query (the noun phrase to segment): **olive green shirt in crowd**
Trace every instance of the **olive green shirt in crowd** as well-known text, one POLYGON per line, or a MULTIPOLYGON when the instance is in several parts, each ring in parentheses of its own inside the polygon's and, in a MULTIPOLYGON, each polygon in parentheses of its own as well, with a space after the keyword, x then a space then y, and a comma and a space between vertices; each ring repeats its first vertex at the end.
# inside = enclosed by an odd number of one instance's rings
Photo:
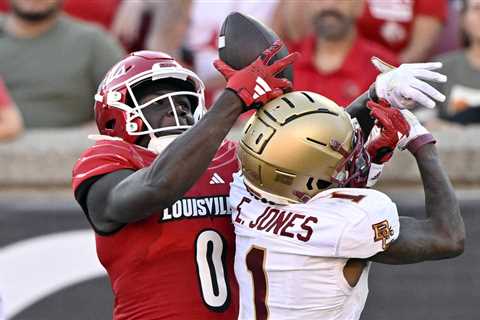
POLYGON ((95 25, 85 23, 66 16, 61 16, 56 24, 50 30, 35 38, 16 38, 4 31, 5 17, 0 17, 0 75, 3 79, 13 99, 21 112, 27 128, 52 127, 62 127, 80 125, 92 120, 94 116, 93 110, 94 96, 98 85, 107 71, 124 56, 124 51, 113 37, 95 25))

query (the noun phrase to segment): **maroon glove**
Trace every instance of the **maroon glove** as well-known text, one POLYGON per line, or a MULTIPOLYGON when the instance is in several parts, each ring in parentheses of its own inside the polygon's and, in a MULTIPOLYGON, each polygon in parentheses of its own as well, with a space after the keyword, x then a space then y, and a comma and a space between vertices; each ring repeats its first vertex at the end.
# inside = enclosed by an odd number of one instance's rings
POLYGON ((260 106, 290 90, 292 85, 290 81, 286 79, 275 78, 275 75, 280 72, 297 59, 299 55, 296 51, 279 60, 275 61, 271 66, 267 64, 275 54, 283 47, 283 43, 278 39, 267 49, 252 63, 246 67, 240 70, 235 70, 224 62, 218 59, 214 61, 215 68, 224 76, 227 81, 226 88, 234 91, 244 103, 247 108, 260 106))
POLYGON ((410 130, 410 126, 403 116, 400 110, 391 107, 387 101, 382 99, 378 104, 372 101, 367 101, 367 106, 371 111, 371 115, 376 119, 376 123, 380 128, 380 134, 369 142, 366 147, 373 163, 381 164, 387 162, 391 158, 400 138, 403 136, 408 136, 410 130))

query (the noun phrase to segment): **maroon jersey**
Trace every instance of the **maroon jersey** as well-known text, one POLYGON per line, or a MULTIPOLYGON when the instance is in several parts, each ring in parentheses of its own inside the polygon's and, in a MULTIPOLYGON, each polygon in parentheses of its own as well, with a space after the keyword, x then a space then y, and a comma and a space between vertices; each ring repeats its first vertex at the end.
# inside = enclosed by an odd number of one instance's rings
MULTIPOLYGON (((142 221, 128 224, 111 236, 96 235, 96 244, 98 257, 108 273, 115 297, 114 320, 193 319, 237 319, 238 309, 238 288, 233 269, 235 240, 228 203, 228 196, 233 173, 238 170, 238 162, 236 156, 236 144, 232 142, 224 142, 217 152, 209 167, 186 194, 169 208, 157 213, 142 221)), ((156 155, 144 148, 121 141, 100 141, 84 152, 73 169, 73 186, 74 192, 87 179, 122 169, 138 170, 151 164, 156 155)))

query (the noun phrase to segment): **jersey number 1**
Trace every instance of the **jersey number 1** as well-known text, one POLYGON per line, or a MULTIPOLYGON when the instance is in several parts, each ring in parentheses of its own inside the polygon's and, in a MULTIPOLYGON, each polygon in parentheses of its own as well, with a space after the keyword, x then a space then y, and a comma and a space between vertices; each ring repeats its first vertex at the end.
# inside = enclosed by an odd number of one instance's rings
POLYGON ((246 265, 251 274, 253 282, 254 300, 256 320, 267 320, 269 313, 267 305, 267 286, 268 280, 264 269, 266 250, 263 248, 253 246, 249 251, 246 256, 246 265))
POLYGON ((213 230, 204 230, 198 234, 195 245, 196 253, 196 258, 197 274, 199 279, 203 301, 209 309, 216 311, 221 311, 225 310, 229 302, 229 290, 226 278, 226 272, 225 259, 226 252, 225 241, 219 233, 213 230))

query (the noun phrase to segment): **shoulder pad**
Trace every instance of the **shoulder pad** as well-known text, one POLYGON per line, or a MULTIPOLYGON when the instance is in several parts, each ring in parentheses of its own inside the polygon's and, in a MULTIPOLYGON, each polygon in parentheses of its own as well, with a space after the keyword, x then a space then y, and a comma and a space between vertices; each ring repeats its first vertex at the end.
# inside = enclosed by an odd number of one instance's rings
POLYGON ((394 241, 398 237, 400 230, 399 219, 396 206, 386 194, 372 189, 360 188, 343 188, 339 189, 330 189, 319 194, 311 200, 314 207, 316 203, 322 203, 331 206, 335 211, 341 220, 344 221, 340 237, 339 237, 336 249, 335 256, 349 258, 368 258, 379 252, 386 250, 390 242, 394 241))
POLYGON ((396 206, 386 194, 372 189, 351 189, 353 190, 344 189, 346 193, 350 191, 352 195, 364 196, 350 208, 360 208, 364 213, 363 219, 356 221, 352 221, 343 234, 338 246, 338 254, 343 257, 362 258, 367 258, 372 256, 387 249, 389 244, 398 237, 400 230, 399 218, 396 206))
POLYGON ((109 173, 123 169, 128 169, 137 170, 149 165, 155 159, 156 155, 148 150, 126 142, 122 141, 101 140, 96 142, 95 145, 87 149, 80 157, 73 168, 72 175, 72 187, 74 191, 84 181, 92 177, 109 173))

